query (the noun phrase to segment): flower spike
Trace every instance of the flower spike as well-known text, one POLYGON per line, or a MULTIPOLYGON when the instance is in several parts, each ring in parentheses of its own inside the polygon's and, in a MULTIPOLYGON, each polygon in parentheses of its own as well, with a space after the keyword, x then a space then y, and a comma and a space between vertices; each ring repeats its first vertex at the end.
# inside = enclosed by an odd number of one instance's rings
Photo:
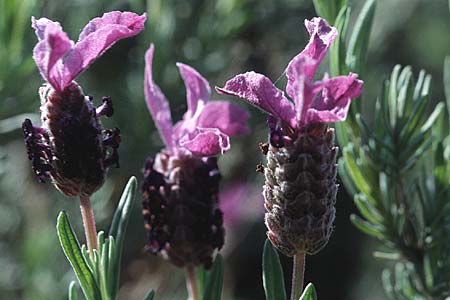
POLYGON ((41 115, 42 127, 33 126, 30 120, 24 120, 23 129, 29 158, 32 162, 33 169, 40 181, 48 179, 64 194, 71 197, 78 196, 85 199, 101 187, 105 179, 107 169, 112 166, 119 166, 117 151, 121 140, 120 132, 117 128, 113 130, 103 129, 99 119, 103 116, 110 117, 113 113, 112 101, 110 97, 103 97, 101 106, 95 109, 91 97, 85 95, 81 87, 73 80, 82 72, 88 68, 90 64, 117 41, 123 38, 134 36, 143 30, 143 25, 146 19, 146 14, 139 16, 133 12, 106 12, 102 17, 93 19, 82 31, 76 44, 70 40, 59 23, 45 18, 36 19, 32 16, 32 26, 35 30, 38 41, 33 51, 33 57, 40 72, 46 82, 39 90, 41 101, 41 115))
POLYGON ((187 267, 202 265, 208 268, 212 266, 212 256, 215 250, 222 247, 224 240, 224 234, 222 213, 218 205, 218 193, 220 177, 216 155, 225 153, 230 147, 229 137, 249 132, 246 123, 250 115, 237 104, 221 101, 210 101, 211 91, 208 81, 191 67, 181 63, 177 64, 186 87, 188 109, 183 118, 173 126, 168 102, 158 86, 153 82, 152 69, 154 46, 150 45, 146 55, 146 65, 144 86, 147 105, 166 148, 157 154, 155 158, 148 157, 144 169, 144 181, 142 186, 143 198, 143 212, 147 237, 147 250, 154 254, 161 252, 176 266, 187 267))
POLYGON ((337 34, 337 30, 329 25, 322 18, 314 18, 310 21, 305 20, 305 25, 310 35, 310 39, 304 50, 291 60, 286 69, 287 82, 286 89, 289 100, 266 76, 250 72, 238 75, 227 81, 223 88, 215 88, 219 93, 236 96, 243 99, 268 113, 269 143, 261 146, 263 154, 267 156, 267 166, 258 165, 257 170, 265 174, 264 196, 266 212, 265 221, 268 230, 267 235, 273 245, 286 255, 297 257, 306 254, 315 254, 326 245, 330 237, 335 214, 334 204, 336 200, 337 187, 336 182, 336 158, 338 149, 334 144, 334 129, 328 127, 327 123, 345 121, 351 100, 361 95, 363 82, 354 74, 329 78, 326 74, 321 81, 314 81, 315 72, 337 34))

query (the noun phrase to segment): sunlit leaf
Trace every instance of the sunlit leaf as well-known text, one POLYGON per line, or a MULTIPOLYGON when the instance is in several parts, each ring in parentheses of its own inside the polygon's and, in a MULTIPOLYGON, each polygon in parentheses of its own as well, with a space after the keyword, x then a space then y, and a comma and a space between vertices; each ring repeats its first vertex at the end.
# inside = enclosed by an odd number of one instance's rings
POLYGON ((100 292, 93 275, 88 266, 81 252, 78 241, 75 235, 65 212, 61 211, 57 219, 57 231, 61 246, 75 273, 85 296, 87 300, 101 300, 100 292))
POLYGON ((155 295, 155 292, 156 291, 152 290, 151 291, 150 290, 144 298, 144 300, 153 300, 155 295))
POLYGON ((299 300, 317 300, 317 294, 314 285, 311 283, 309 283, 306 287, 304 291, 299 300))

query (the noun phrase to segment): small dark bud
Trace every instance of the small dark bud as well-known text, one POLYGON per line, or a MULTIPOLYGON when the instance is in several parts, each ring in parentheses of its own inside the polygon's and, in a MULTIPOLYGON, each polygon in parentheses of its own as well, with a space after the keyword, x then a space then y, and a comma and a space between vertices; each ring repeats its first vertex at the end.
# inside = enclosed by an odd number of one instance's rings
POLYGON ((276 148, 280 148, 284 146, 283 134, 281 130, 272 130, 271 132, 270 130, 269 141, 271 146, 276 148))
POLYGON ((256 172, 259 172, 264 174, 264 166, 261 164, 257 164, 256 168, 256 172))
POLYGON ((261 141, 259 144, 259 148, 261 152, 263 155, 267 155, 267 154, 269 150, 269 144, 267 143, 261 143, 261 141))

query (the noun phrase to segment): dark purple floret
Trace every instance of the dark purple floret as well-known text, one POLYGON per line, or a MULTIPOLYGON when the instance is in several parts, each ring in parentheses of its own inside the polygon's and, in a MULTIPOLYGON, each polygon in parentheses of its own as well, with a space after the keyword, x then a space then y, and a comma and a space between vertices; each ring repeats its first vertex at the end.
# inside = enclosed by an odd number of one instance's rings
POLYGON ((218 207, 218 189, 221 176, 218 169, 216 158, 194 158, 190 157, 180 158, 175 158, 165 153, 160 153, 155 160, 148 158, 145 165, 142 189, 144 198, 143 203, 143 212, 147 237, 147 251, 153 254, 161 252, 165 255, 177 266, 182 267, 186 265, 203 265, 207 268, 211 267, 214 250, 222 248, 224 241, 223 216, 221 211, 218 207))
POLYGON ((92 103, 92 98, 85 96, 79 86, 74 81, 60 93, 47 84, 40 89, 41 101, 41 113, 42 127, 34 127, 29 119, 25 120, 23 124, 23 129, 29 158, 32 162, 34 171, 40 180, 51 179, 52 183, 62 192, 68 196, 89 196, 102 186, 107 168, 113 165, 118 166, 118 158, 117 149, 120 143, 120 133, 118 129, 104 131, 98 118, 103 115, 110 116, 113 112, 111 98, 104 97, 102 106, 96 110, 92 103))

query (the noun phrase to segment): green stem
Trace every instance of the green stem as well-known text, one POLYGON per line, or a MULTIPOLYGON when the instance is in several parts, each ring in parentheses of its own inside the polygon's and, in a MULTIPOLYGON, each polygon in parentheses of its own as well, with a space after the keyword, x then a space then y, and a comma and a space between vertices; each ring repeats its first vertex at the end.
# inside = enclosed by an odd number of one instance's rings
POLYGON ((200 300, 199 290, 197 276, 194 265, 190 265, 186 267, 187 274, 186 281, 188 293, 189 297, 188 300, 200 300))
POLYGON ((290 300, 299 300, 300 297, 303 291, 304 280, 305 264, 305 259, 306 253, 302 252, 297 254, 293 257, 293 270, 291 292, 291 296, 290 300))
POLYGON ((93 252, 94 249, 98 249, 97 232, 95 223, 94 216, 89 197, 80 196, 80 208, 82 216, 84 229, 86 238, 87 247, 90 253, 90 257, 93 258, 94 253, 93 252))

